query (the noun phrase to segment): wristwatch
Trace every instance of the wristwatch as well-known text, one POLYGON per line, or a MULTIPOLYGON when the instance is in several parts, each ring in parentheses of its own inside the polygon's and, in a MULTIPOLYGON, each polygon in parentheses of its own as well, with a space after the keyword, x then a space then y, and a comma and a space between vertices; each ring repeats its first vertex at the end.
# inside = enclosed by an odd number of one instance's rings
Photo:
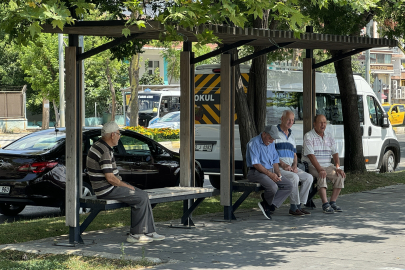
POLYGON ((341 167, 339 166, 337 166, 336 169, 341 169, 341 167))

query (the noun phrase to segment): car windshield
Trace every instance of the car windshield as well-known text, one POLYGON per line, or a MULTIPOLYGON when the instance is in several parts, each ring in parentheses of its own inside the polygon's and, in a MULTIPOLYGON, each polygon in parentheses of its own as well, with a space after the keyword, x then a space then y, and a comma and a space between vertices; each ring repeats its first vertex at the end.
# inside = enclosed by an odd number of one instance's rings
POLYGON ((24 137, 3 148, 10 150, 33 150, 46 151, 52 148, 61 143, 65 140, 65 133, 59 132, 51 132, 53 133, 41 134, 36 134, 34 133, 30 135, 24 137))
POLYGON ((383 106, 384 111, 388 113, 388 112, 390 108, 390 106, 383 106))
POLYGON ((180 122, 180 113, 178 112, 174 112, 176 113, 171 113, 167 114, 158 120, 158 122, 180 122))

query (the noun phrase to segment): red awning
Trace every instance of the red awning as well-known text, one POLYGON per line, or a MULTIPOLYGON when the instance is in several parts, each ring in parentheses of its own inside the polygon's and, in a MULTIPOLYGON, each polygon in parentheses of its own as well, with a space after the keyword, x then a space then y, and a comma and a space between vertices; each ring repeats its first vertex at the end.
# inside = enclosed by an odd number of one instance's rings
POLYGON ((387 99, 387 96, 386 95, 382 93, 381 96, 382 99, 387 99))

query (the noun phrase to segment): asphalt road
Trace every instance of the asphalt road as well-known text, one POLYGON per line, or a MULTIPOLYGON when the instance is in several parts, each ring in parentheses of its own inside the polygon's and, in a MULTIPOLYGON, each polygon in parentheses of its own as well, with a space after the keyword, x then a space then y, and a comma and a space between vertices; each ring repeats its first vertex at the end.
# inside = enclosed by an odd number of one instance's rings
MULTIPOLYGON (((0 224, 7 222, 11 222, 21 220, 40 218, 48 216, 60 216, 60 209, 58 208, 48 207, 28 206, 18 215, 13 217, 5 216, 0 213, 0 224)), ((398 166, 397 170, 405 170, 405 134, 398 134, 397 136, 400 144, 401 150, 401 161, 398 166)), ((205 176, 204 186, 211 186, 207 176, 205 176)))

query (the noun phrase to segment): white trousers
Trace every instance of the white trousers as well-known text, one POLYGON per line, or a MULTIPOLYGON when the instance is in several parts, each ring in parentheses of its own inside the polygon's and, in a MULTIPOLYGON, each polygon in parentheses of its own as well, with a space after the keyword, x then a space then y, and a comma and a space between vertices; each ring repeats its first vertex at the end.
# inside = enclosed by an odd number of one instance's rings
POLYGON ((296 173, 289 171, 287 171, 283 170, 280 166, 280 171, 283 179, 285 178, 290 180, 293 184, 293 189, 290 195, 290 204, 294 204, 298 205, 301 203, 305 204, 307 202, 309 191, 313 182, 313 176, 310 174, 298 168, 297 167, 298 172, 296 173), (301 182, 301 186, 300 190, 298 187, 300 181, 301 182))

